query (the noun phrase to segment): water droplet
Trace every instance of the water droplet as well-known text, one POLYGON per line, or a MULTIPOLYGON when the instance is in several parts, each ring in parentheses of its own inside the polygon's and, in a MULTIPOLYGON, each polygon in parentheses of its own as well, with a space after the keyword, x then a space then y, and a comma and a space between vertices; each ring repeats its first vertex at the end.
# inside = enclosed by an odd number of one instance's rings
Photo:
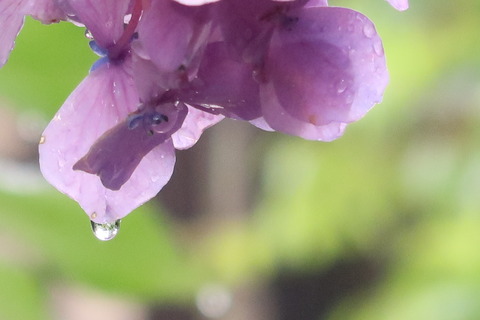
POLYGON ((120 89, 117 83, 117 82, 114 81, 113 84, 113 91, 114 95, 119 95, 120 93, 120 89))
POLYGON ((379 56, 382 56, 384 53, 383 47, 381 42, 380 41, 376 41, 373 45, 374 52, 379 56))
POLYGON ((44 144, 46 141, 45 135, 44 137, 43 135, 40 137, 39 144, 44 144))
POLYGON ((372 38, 376 33, 374 26, 371 24, 368 23, 364 25, 363 30, 364 35, 368 38, 372 38))
POLYGON ((66 163, 62 155, 60 158, 59 156, 57 160, 58 168, 61 169, 65 166, 66 163))
POLYGON ((119 219, 112 223, 108 223, 100 224, 93 221, 91 221, 91 224, 92 230, 97 239, 101 240, 102 241, 107 241, 113 239, 117 234, 119 230, 121 220, 119 219))
POLYGON ((336 84, 336 91, 338 94, 342 94, 347 88, 348 86, 347 81, 343 80, 345 79, 340 79, 336 84))

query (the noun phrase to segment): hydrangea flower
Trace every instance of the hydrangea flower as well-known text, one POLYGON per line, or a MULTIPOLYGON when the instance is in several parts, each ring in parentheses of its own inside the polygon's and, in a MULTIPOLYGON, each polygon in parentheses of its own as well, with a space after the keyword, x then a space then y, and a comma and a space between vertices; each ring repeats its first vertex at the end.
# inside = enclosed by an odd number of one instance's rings
MULTIPOLYGON (((345 8, 329 7, 326 0, 108 0, 99 1, 73 0, 39 1, 35 7, 27 0, 17 2, 1 0, 0 5, 0 24, 14 20, 18 23, 8 31, 0 57, 7 57, 24 15, 42 16, 42 21, 53 21, 46 16, 64 18, 85 26, 91 36, 90 47, 102 57, 92 66, 89 74, 67 99, 43 133, 39 146, 41 170, 47 180, 59 190, 77 201, 97 227, 106 226, 102 230, 114 235, 119 219, 157 194, 170 178, 175 162, 175 149, 186 149, 194 145, 204 130, 226 117, 249 122, 263 130, 278 131, 312 140, 331 141, 341 136, 347 125, 362 118, 368 110, 381 101, 388 79, 382 43, 372 22, 361 13, 345 8)), ((404 9, 409 4, 404 0, 389 0, 397 9, 404 9)))

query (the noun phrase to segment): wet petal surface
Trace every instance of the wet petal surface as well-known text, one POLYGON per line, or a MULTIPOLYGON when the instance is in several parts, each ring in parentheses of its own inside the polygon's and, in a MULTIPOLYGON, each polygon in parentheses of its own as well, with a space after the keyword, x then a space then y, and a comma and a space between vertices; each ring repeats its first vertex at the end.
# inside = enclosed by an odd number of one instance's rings
POLYGON ((128 181, 117 191, 110 190, 103 185, 98 176, 81 171, 73 171, 74 164, 88 153, 91 146, 107 131, 122 121, 138 107, 138 95, 127 64, 120 66, 105 64, 90 74, 76 89, 68 98, 44 132, 39 149, 41 170, 46 179, 61 192, 65 193, 78 202, 92 220, 98 223, 111 223, 121 218, 157 194, 171 176, 175 162, 173 144, 167 142, 155 148, 142 159, 128 181))

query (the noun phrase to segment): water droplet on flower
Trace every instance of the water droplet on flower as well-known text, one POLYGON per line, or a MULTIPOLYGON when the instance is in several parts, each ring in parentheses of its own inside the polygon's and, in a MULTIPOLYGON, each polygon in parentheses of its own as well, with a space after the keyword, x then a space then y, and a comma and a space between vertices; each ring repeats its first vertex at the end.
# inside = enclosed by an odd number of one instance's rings
POLYGON ((117 82, 114 81, 113 84, 113 91, 114 95, 118 95, 120 92, 119 86, 118 86, 117 82))
POLYGON ((91 224, 92 230, 96 238, 102 241, 107 241, 113 239, 117 234, 119 230, 121 220, 119 219, 112 223, 108 223, 100 224, 93 221, 91 221, 91 224))
POLYGON ((39 144, 44 144, 46 141, 45 135, 44 137, 43 135, 40 137, 39 144))
POLYGON ((353 94, 349 92, 349 94, 348 92, 345 98, 345 102, 347 105, 351 104, 354 100, 354 96, 353 94))
POLYGON ((383 47, 381 42, 380 41, 376 41, 375 43, 374 41, 373 47, 374 51, 378 56, 382 56, 384 53, 383 47))
POLYGON ((368 38, 372 38, 376 33, 374 26, 371 24, 365 24, 364 28, 363 26, 363 31, 364 35, 368 38))
POLYGON ((342 94, 347 88, 348 86, 347 81, 343 80, 345 79, 340 79, 336 84, 336 91, 338 94, 342 94))
POLYGON ((92 40, 94 38, 91 32, 87 29, 85 31, 85 37, 88 39, 92 40))
POLYGON ((57 161, 57 164, 60 169, 64 167, 66 163, 64 159, 62 158, 64 157, 59 157, 57 161))

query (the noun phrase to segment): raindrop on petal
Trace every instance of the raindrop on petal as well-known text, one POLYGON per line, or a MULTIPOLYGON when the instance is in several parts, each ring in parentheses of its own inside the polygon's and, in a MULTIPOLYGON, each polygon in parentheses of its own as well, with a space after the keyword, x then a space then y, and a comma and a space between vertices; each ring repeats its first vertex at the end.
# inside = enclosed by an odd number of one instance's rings
POLYGON ((372 38, 376 33, 374 26, 371 24, 368 23, 364 25, 363 30, 364 35, 368 38, 372 38))
POLYGON ((119 230, 121 220, 119 219, 112 223, 108 223, 100 224, 93 221, 91 221, 91 224, 92 230, 97 239, 101 240, 102 241, 107 241, 113 239, 117 234, 119 230))
POLYGON ((343 80, 345 79, 340 79, 336 84, 336 91, 338 94, 342 94, 347 89, 348 85, 347 81, 343 80))
POLYGON ((375 53, 379 56, 383 56, 384 52, 383 47, 381 41, 376 41, 375 43, 374 41, 373 48, 375 53))

